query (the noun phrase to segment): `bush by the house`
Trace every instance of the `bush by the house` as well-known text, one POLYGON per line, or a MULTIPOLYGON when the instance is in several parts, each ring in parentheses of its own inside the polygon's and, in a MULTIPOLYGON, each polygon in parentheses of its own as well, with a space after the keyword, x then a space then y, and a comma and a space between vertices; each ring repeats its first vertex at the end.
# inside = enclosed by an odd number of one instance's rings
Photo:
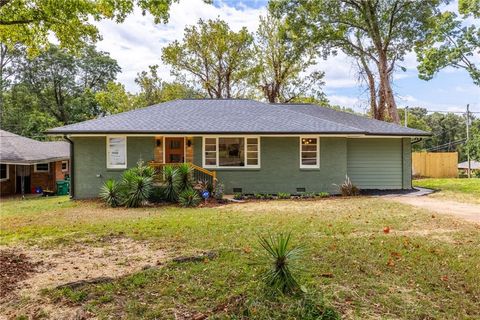
POLYGON ((299 259, 300 251, 300 247, 291 247, 290 243, 291 233, 285 234, 281 233, 275 236, 270 235, 269 237, 259 237, 260 244, 265 250, 265 254, 268 260, 269 266, 262 276, 268 286, 275 290, 285 294, 289 294, 297 291, 300 287, 293 273, 295 269, 295 262, 299 259))
POLYGON ((109 206, 114 207, 124 205, 127 207, 138 207, 148 201, 152 193, 153 187, 153 178, 155 174, 154 169, 144 165, 142 161, 138 161, 137 166, 124 171, 120 183, 112 179, 106 180, 100 190, 100 198, 104 200, 109 206))
POLYGON ((286 193, 281 192, 277 193, 277 195, 278 199, 289 199, 291 198, 291 194, 290 193, 286 193))
POLYGON ((214 198, 217 200, 221 200, 223 199, 224 191, 224 185, 221 183, 219 183, 217 182, 214 189, 214 198))
POLYGON ((187 189, 192 188, 193 182, 193 171, 192 167, 188 164, 184 163, 179 165, 177 169, 179 177, 178 178, 179 182, 178 189, 179 187, 179 192, 181 192, 187 189))
POLYGON ((123 194, 121 191, 121 187, 119 183, 112 179, 107 179, 109 180, 106 180, 101 188, 99 196, 104 201, 110 206, 113 207, 121 206, 123 203, 123 194))
POLYGON ((143 170, 143 168, 136 167, 125 171, 122 177, 122 189, 124 193, 125 205, 126 207, 135 208, 140 206, 146 202, 149 198, 152 192, 153 186, 153 177, 148 170, 143 170))
POLYGON ((178 169, 172 166, 167 165, 163 169, 162 173, 164 178, 164 196, 167 201, 173 202, 177 201, 178 197, 178 192, 179 194, 181 184, 180 180, 181 178, 178 169))
POLYGON ((311 199, 315 198, 315 193, 311 192, 304 192, 300 194, 300 198, 303 199, 311 199))
POLYGON ((355 185, 352 182, 348 176, 346 176, 346 178, 344 182, 339 186, 339 190, 342 195, 345 196, 356 196, 360 194, 360 189, 355 185))
POLYGON ((181 206, 186 207, 194 207, 198 206, 201 200, 197 190, 194 190, 192 187, 181 192, 178 197, 178 201, 181 206))
POLYGON ((235 193, 233 197, 233 199, 238 200, 244 200, 245 198, 244 194, 240 193, 235 193))
POLYGON ((325 198, 330 196, 331 195, 327 192, 319 192, 317 195, 321 198, 325 198))

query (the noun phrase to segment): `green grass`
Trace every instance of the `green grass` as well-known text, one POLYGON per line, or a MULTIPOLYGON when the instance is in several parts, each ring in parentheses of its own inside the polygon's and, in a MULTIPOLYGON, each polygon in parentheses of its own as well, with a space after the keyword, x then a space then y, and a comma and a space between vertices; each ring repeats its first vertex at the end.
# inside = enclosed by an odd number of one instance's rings
POLYGON ((448 178, 444 179, 422 179, 413 181, 414 186, 423 187, 440 191, 430 196, 440 198, 446 198, 463 202, 480 203, 480 178, 463 179, 457 178, 448 178))
POLYGON ((167 262, 159 268, 135 273, 105 284, 87 285, 76 289, 48 290, 45 298, 56 304, 82 305, 101 319, 114 315, 118 318, 137 319, 165 319, 202 314, 218 319, 258 318, 263 319, 335 319, 336 312, 344 318, 457 319, 475 319, 480 317, 480 262, 480 234, 478 226, 432 214, 427 211, 377 198, 357 197, 348 199, 334 198, 312 201, 275 201, 235 204, 214 208, 190 209, 171 206, 133 209, 108 208, 97 202, 82 201, 72 202, 64 198, 52 198, 27 201, 6 201, 2 203, 0 232, 0 242, 8 246, 39 244, 52 248, 79 241, 104 241, 103 236, 114 235, 146 240, 182 255, 201 250, 214 250, 220 255, 211 261, 184 263, 167 262), (292 232, 292 244, 304 246, 297 279, 309 292, 303 296, 276 296, 264 285, 259 276, 268 265, 261 265, 262 249, 258 242, 258 235, 276 234, 280 232, 292 232), (391 228, 390 233, 383 233, 386 226, 391 228))

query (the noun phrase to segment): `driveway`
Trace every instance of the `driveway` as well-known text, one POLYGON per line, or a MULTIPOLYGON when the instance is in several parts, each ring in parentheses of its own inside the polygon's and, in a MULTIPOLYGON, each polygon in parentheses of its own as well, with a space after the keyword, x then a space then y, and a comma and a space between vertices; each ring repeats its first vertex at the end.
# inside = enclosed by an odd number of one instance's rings
POLYGON ((474 204, 465 203, 449 200, 444 200, 436 198, 430 198, 424 195, 417 196, 413 194, 414 195, 406 195, 389 197, 389 199, 399 202, 419 207, 441 214, 445 214, 452 215, 459 218, 477 223, 480 223, 480 205, 474 204))

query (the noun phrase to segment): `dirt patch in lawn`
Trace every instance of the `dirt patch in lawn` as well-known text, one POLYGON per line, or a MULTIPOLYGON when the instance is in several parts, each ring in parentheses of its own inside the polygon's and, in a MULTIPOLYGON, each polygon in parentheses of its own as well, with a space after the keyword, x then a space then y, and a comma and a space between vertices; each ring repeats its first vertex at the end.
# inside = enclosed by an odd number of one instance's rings
POLYGON ((0 250, 0 298, 4 298, 8 293, 16 289, 19 282, 28 278, 42 263, 41 261, 33 263, 29 257, 22 253, 19 254, 12 250, 0 250))
MULTIPOLYGON (((116 278, 139 271, 144 268, 162 264, 170 255, 164 250, 155 248, 154 243, 143 241, 137 241, 127 238, 110 238, 100 242, 76 243, 72 245, 51 249, 45 249, 37 246, 31 247, 19 246, 2 250, 10 252, 15 251, 22 257, 22 261, 27 261, 32 265, 36 266, 34 272, 26 272, 22 279, 16 283, 16 289, 8 291, 0 306, 0 313, 6 315, 8 319, 23 314, 32 315, 39 313, 38 306, 43 304, 43 311, 51 315, 56 313, 61 310, 65 310, 65 306, 58 306, 59 310, 55 305, 48 304, 40 293, 42 289, 53 288, 67 283, 104 277, 116 278), (20 300, 24 301, 23 305, 18 305, 20 300)), ((68 314, 77 313, 77 309, 72 309, 68 314)))

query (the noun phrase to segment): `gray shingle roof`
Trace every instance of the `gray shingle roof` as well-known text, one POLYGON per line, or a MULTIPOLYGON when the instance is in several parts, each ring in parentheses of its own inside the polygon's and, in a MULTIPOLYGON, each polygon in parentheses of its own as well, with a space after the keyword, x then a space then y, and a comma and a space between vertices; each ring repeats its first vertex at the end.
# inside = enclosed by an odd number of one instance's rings
POLYGON ((382 122, 369 120, 362 117, 332 110, 313 105, 280 105, 268 104, 252 100, 232 99, 189 99, 171 101, 139 109, 48 130, 49 134, 100 133, 162 133, 203 134, 214 133, 223 134, 234 133, 257 134, 359 134, 420 135, 428 135, 425 132, 382 122))
POLYGON ((38 141, 14 134, 0 129, 0 163, 19 164, 30 164, 42 162, 47 162, 68 159, 70 155, 70 150, 69 143, 60 141, 44 142, 38 141))

